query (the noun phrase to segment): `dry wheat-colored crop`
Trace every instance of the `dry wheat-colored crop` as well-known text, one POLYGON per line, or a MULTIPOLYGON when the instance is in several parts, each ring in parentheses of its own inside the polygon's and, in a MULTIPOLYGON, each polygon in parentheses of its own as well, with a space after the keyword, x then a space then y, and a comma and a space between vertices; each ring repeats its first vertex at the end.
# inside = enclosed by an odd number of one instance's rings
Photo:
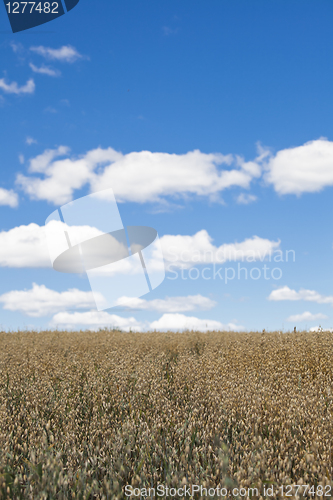
POLYGON ((178 488, 185 485, 201 485, 207 488, 257 488, 262 498, 264 485, 308 484, 314 486, 315 495, 306 491, 305 498, 320 498, 320 491, 330 492, 333 470, 332 386, 333 374, 333 335, 327 332, 309 333, 269 333, 187 332, 183 333, 63 332, 35 332, 0 333, 0 499, 126 499, 125 486, 130 484, 136 492, 156 488, 158 484, 178 488))

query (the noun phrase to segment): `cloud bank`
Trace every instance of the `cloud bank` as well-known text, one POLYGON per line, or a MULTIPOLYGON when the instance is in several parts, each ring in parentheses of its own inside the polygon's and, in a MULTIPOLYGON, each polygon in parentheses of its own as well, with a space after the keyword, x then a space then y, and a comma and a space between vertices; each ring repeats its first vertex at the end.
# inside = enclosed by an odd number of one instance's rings
MULTIPOLYGON (((181 155, 146 151, 123 154, 111 148, 96 148, 78 157, 72 156, 68 147, 62 146, 52 150, 47 150, 29 161, 28 175, 18 174, 16 183, 33 200, 44 200, 59 205, 72 201, 75 190, 89 186, 92 193, 111 187, 114 191, 118 202, 157 203, 166 204, 169 197, 186 199, 190 196, 204 197, 212 201, 221 201, 221 193, 225 190, 233 188, 249 189, 254 181, 262 176, 267 186, 271 185, 279 195, 292 194, 298 196, 307 192, 318 192, 327 187, 333 185, 333 143, 322 137, 298 147, 281 150, 274 155, 269 151, 258 146, 259 154, 253 161, 246 161, 238 155, 215 153, 206 154, 196 150, 181 155)), ((18 87, 16 83, 7 85, 2 78, 0 85, 9 92, 33 91, 34 87, 18 87)), ((257 200, 255 195, 242 192, 235 199, 238 204, 246 205, 257 200)))
POLYGON ((200 319, 196 317, 188 316, 181 314, 164 314, 159 320, 148 323, 138 322, 134 317, 126 318, 104 312, 90 311, 83 313, 79 312, 71 313, 59 313, 54 316, 50 324, 52 327, 56 327, 68 329, 76 329, 80 327, 87 329, 97 330, 99 328, 118 328, 125 331, 143 331, 148 330, 169 331, 181 331, 185 330, 204 331, 218 330, 225 331, 243 331, 244 327, 232 323, 224 324, 218 321, 206 319, 200 319))
MULTIPOLYGON (((133 202, 142 203, 153 202, 165 203, 167 197, 184 198, 191 196, 205 197, 212 201, 219 201, 223 190, 234 188, 249 189, 253 181, 261 177, 262 173, 267 186, 271 185, 279 195, 292 194, 299 196, 307 192, 318 192, 327 187, 333 185, 333 142, 321 138, 297 147, 281 150, 274 155, 269 151, 258 146, 259 154, 253 161, 246 161, 238 155, 215 153, 206 154, 196 150, 181 155, 146 151, 123 154, 111 148, 104 149, 100 148, 94 149, 78 157, 70 156, 69 148, 62 146, 53 150, 48 150, 30 161, 29 174, 41 174, 41 177, 19 174, 16 182, 32 199, 48 201, 55 204, 62 204, 72 200, 74 191, 88 185, 92 193, 112 186, 118 202, 133 202), (38 164, 38 169, 33 167, 38 164)), ((236 202, 245 205, 256 201, 257 197, 249 193, 240 193, 236 198, 236 202)), ((17 84, 12 84, 12 91, 17 90, 17 84)))
POLYGON ((118 202, 136 202, 140 203, 165 201, 165 197, 184 197, 192 195, 218 200, 221 191, 234 187, 249 188, 251 181, 261 176, 261 167, 253 162, 245 162, 239 157, 217 153, 207 154, 197 150, 181 155, 145 151, 123 154, 111 148, 105 149, 99 148, 89 151, 80 157, 69 157, 69 148, 62 146, 54 150, 47 150, 30 161, 28 172, 32 174, 40 173, 41 177, 17 175, 17 183, 32 199, 48 201, 55 204, 63 204, 72 200, 74 191, 89 184, 92 193, 111 187, 115 194, 118 202))
MULTIPOLYGON (((255 236, 242 242, 225 244, 217 247, 212 244, 212 239, 205 229, 192 236, 182 235, 165 235, 160 238, 164 258, 167 269, 171 266, 187 268, 197 264, 205 264, 220 263, 230 260, 247 260, 251 262, 269 255, 280 247, 280 241, 275 242, 255 236)), ((9 230, 0 232, 0 267, 23 267, 50 268, 51 264, 44 226, 33 223, 26 226, 22 225, 9 230)), ((77 234, 83 234, 92 237, 102 234, 98 229, 86 226, 78 227, 70 227, 77 234)), ((155 268, 159 270, 160 263, 159 254, 155 258, 153 252, 150 264, 155 268)), ((123 267, 119 267, 120 272, 131 272, 128 261, 123 258, 122 263, 123 267)), ((63 223, 53 222, 62 225, 63 223)))
POLYGON ((142 331, 144 327, 142 323, 138 322, 134 317, 124 318, 114 314, 110 314, 106 312, 90 311, 84 313, 78 312, 73 313, 61 312, 54 316, 50 324, 51 327, 69 329, 77 329, 80 325, 87 329, 96 330, 100 328, 111 328, 120 329, 126 331, 132 330, 133 331, 142 331))
POLYGON ((218 330, 219 331, 240 331, 244 329, 244 327, 232 323, 224 324, 218 321, 206 319, 200 319, 195 317, 191 317, 181 314, 165 314, 158 320, 150 323, 150 329, 155 330, 161 331, 172 330, 176 331, 183 330, 206 331, 218 330))
MULTIPOLYGON (((51 315, 56 313, 78 309, 91 309, 96 307, 94 297, 92 292, 86 292, 76 289, 72 289, 62 292, 58 292, 48 288, 44 285, 40 285, 33 283, 31 290, 15 290, 5 293, 0 296, 0 302, 5 310, 17 311, 32 317, 41 317, 51 315)), ((158 299, 148 300, 132 297, 122 297, 118 299, 117 305, 126 308, 164 313, 186 312, 196 310, 210 310, 216 306, 216 302, 206 297, 200 295, 190 296, 167 297, 164 299, 158 299)))

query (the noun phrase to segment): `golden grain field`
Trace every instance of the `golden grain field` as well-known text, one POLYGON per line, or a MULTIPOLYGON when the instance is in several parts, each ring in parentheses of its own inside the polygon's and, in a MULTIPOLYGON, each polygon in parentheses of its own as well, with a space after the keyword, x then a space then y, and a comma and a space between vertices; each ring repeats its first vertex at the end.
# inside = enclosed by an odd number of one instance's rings
MULTIPOLYGON (((275 498, 263 494, 263 486, 313 485, 315 494, 298 491, 298 498, 330 497, 333 469, 332 383, 333 379, 333 335, 329 333, 236 333, 220 332, 198 333, 127 333, 112 331, 86 332, 36 332, 0 333, 0 499, 127 499, 125 486, 132 485, 133 498, 144 498, 141 493, 160 484, 173 488, 199 484, 206 488, 258 488, 260 497, 275 498)), ((182 498, 168 495, 164 498, 182 498)))

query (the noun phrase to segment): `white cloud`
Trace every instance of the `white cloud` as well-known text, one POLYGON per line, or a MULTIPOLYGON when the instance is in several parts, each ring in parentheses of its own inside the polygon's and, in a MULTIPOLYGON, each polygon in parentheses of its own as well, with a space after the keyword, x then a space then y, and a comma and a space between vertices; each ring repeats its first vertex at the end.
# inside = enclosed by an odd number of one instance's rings
MULTIPOLYGON (((12 190, 7 190, 3 188, 0 188, 0 205, 6 205, 11 207, 14 208, 18 206, 18 195, 12 190)), ((0 255, 1 253, 1 248, 0 250, 0 255)))
POLYGON ((301 146, 282 150, 268 160, 267 167, 268 172, 263 176, 267 182, 273 185, 276 192, 280 194, 293 194, 300 195, 306 192, 318 192, 328 186, 333 186, 333 143, 324 138, 308 142, 301 146))
POLYGON ((34 93, 35 89, 35 84, 33 79, 29 79, 26 84, 20 87, 17 83, 17 82, 6 83, 5 79, 3 78, 1 79, 0 80, 0 89, 2 89, 6 93, 19 95, 20 94, 29 94, 34 93))
POLYGON ((165 314, 158 320, 151 323, 140 323, 134 317, 126 318, 104 312, 91 311, 83 313, 79 312, 72 313, 62 312, 55 315, 52 320, 50 326, 69 329, 76 329, 82 326, 94 330, 104 327, 113 328, 119 328, 126 331, 133 330, 133 331, 154 330, 162 331, 165 330, 173 330, 178 331, 187 329, 198 331, 222 330, 227 331, 239 331, 244 330, 244 327, 231 323, 225 325, 218 321, 206 319, 201 320, 195 317, 189 317, 182 314, 165 314))
POLYGON ((118 298, 117 305, 139 310, 156 311, 163 313, 163 312, 174 313, 192 311, 196 309, 207 310, 211 309, 216 306, 216 302, 206 297, 199 295, 189 296, 167 297, 164 299, 145 300, 140 298, 126 297, 118 298))
POLYGON ((166 261, 175 266, 191 267, 191 265, 209 263, 221 263, 231 260, 246 260, 250 262, 257 260, 263 260, 279 248, 280 244, 280 240, 276 241, 272 241, 255 236, 247 239, 240 243, 234 243, 224 244, 218 247, 212 244, 212 239, 206 230, 201 230, 192 236, 186 235, 166 235, 160 238, 164 257, 166 261))
MULTIPOLYGON (((39 172, 43 177, 28 177, 21 174, 17 177, 17 182, 32 199, 46 200, 56 204, 66 203, 72 200, 74 190, 81 189, 84 185, 89 184, 92 192, 100 191, 112 186, 118 202, 124 202, 128 201, 141 203, 150 202, 163 202, 167 196, 184 197, 191 195, 204 196, 216 201, 223 190, 234 187, 248 188, 252 180, 261 176, 261 168, 256 162, 246 162, 238 156, 224 155, 217 153, 206 154, 197 150, 181 155, 162 153, 153 153, 148 151, 134 152, 123 155, 111 148, 105 149, 99 148, 89 151, 84 155, 78 158, 68 158, 54 161, 56 156, 60 156, 58 148, 39 172)), ((51 153, 49 149, 40 156, 51 153)), ((68 155, 68 148, 60 147, 66 150, 68 155)), ((30 173, 34 171, 29 169, 30 173)))
POLYGON ((329 317, 325 315, 320 313, 316 314, 313 314, 307 311, 301 314, 292 315, 287 318, 287 321, 295 323, 300 322, 311 321, 315 321, 321 319, 326 319, 329 317))
MULTIPOLYGON (((32 223, 26 226, 22 225, 9 230, 0 232, 0 266, 5 267, 21 268, 24 267, 48 268, 52 267, 49 251, 47 244, 45 226, 40 226, 34 223, 32 223)), ((97 228, 86 226, 71 226, 70 231, 75 237, 79 237, 83 234, 87 240, 102 234, 97 228)), ((60 221, 54 221, 50 223, 64 225, 60 221)))
POLYGON ((27 177, 20 174, 17 177, 17 182, 32 199, 45 200, 61 205, 72 200, 73 190, 82 188, 91 178, 93 170, 101 164, 111 160, 118 154, 112 150, 94 150, 88 153, 82 158, 76 160, 66 159, 54 161, 54 159, 69 154, 69 148, 61 146, 54 150, 46 150, 40 155, 30 160, 29 173, 43 173, 46 178, 27 177))
POLYGON ((29 136, 25 139, 27 140, 25 141, 27 145, 37 144, 37 140, 36 140, 33 138, 29 136))
POLYGON ((4 309, 12 311, 18 311, 32 317, 39 317, 54 314, 64 310, 79 309, 90 309, 95 306, 95 303, 92 292, 86 292, 75 289, 70 289, 64 292, 59 292, 49 289, 43 285, 38 285, 33 283, 32 289, 20 291, 16 290, 8 292, 0 296, 0 300, 3 304, 4 309))
POLYGON ((257 196, 249 194, 244 193, 240 193, 236 199, 236 200, 238 204, 244 204, 246 205, 251 203, 257 200, 257 196))
MULTIPOLYGON (((228 261, 237 261, 254 262, 259 260, 263 262, 266 259, 274 258, 274 252, 282 253, 279 249, 280 241, 272 241, 255 236, 238 243, 231 243, 223 244, 218 247, 212 244, 212 239, 206 230, 201 230, 192 236, 186 235, 163 235, 160 239, 164 261, 164 268, 169 272, 175 272, 176 268, 188 269, 196 265, 211 264, 221 264, 228 261)), ((101 275, 105 276, 105 272, 111 277, 117 274, 135 274, 142 271, 140 262, 135 263, 126 259, 122 259, 117 266, 110 269, 101 268, 94 271, 97 275, 101 275)), ((161 265, 159 247, 153 246, 151 256, 149 260, 149 268, 155 271, 161 271, 161 265)))
POLYGON ((92 190, 100 190, 105 186, 112 186, 119 201, 131 201, 143 203, 149 201, 155 202, 166 196, 182 196, 189 195, 206 196, 212 199, 218 199, 219 193, 227 188, 236 187, 249 187, 253 177, 260 177, 260 168, 254 169, 249 164, 244 162, 240 164, 232 155, 223 155, 219 153, 206 154, 197 150, 181 155, 162 153, 153 153, 148 151, 134 152, 120 156, 112 163, 106 166, 103 172, 99 175, 93 175, 91 182, 92 190), (235 161, 235 168, 229 168, 235 161))
POLYGON ((25 160, 24 156, 23 154, 19 154, 19 160, 20 164, 24 164, 25 160))
POLYGON ((60 156, 63 156, 69 153, 69 148, 61 146, 54 150, 46 150, 41 154, 35 157, 34 159, 30 160, 29 172, 34 173, 42 173, 46 171, 50 163, 56 158, 60 156))
POLYGON ((58 49, 53 49, 48 47, 40 46, 30 47, 30 50, 46 58, 46 59, 55 60, 59 61, 64 62, 72 63, 79 59, 82 59, 83 57, 73 46, 67 45, 62 47, 58 49))
POLYGON ((331 304, 333 307, 333 296, 324 296, 313 290, 302 289, 298 292, 289 288, 288 286, 285 286, 272 291, 267 300, 277 301, 281 301, 285 300, 292 301, 297 301, 302 300, 311 302, 315 302, 321 304, 331 304))
POLYGON ((33 72, 41 74, 43 74, 54 77, 57 77, 61 75, 61 73, 59 70, 55 70, 47 66, 42 65, 41 67, 38 67, 31 63, 29 65, 33 72))
MULTIPOLYGON (((48 288, 44 285, 40 285, 33 283, 31 290, 15 290, 5 293, 0 296, 0 302, 4 304, 2 308, 12 311, 18 311, 32 317, 40 317, 76 309, 91 309, 96 307, 93 292, 86 292, 76 289, 72 289, 62 292, 58 292, 48 288)), ((164 299, 156 299, 149 301, 143 299, 131 297, 122 297, 117 301, 117 305, 134 309, 141 310, 173 313, 174 312, 185 312, 197 309, 206 310, 212 309, 217 303, 208 298, 200 295, 195 296, 182 297, 167 297, 164 299)))
MULTIPOLYGON (((211 243, 212 239, 206 231, 202 230, 192 236, 180 236, 166 235, 160 238, 164 256, 167 266, 171 264, 178 266, 190 267, 196 264, 222 262, 226 260, 245 259, 251 261, 258 259, 262 260, 279 246, 280 242, 273 242, 255 236, 240 243, 226 244, 216 247, 211 243)), ((26 226, 22 225, 0 233, 0 266, 13 267, 52 267, 46 240, 45 227, 32 223, 26 226)), ((72 226, 69 230, 75 234, 84 234, 85 239, 97 236, 101 233, 95 228, 87 226, 76 227, 72 226)), ((123 265, 119 267, 119 272, 135 273, 135 267, 131 266, 126 258, 120 261, 123 265)), ((161 269, 159 255, 155 256, 153 251, 150 264, 151 268, 161 269)), ((10 197, 7 192, 7 204, 11 203, 11 206, 16 206, 17 195, 11 191, 10 197)), ((192 302, 203 300, 192 296, 192 302)), ((40 168, 42 161, 35 168, 40 168)), ((154 302, 156 308, 159 302, 154 302)), ((0 190, 0 204, 1 200, 1 188, 0 190)))
POLYGON ((134 317, 124 318, 117 315, 107 313, 107 312, 90 311, 85 313, 77 312, 73 313, 61 312, 55 315, 51 321, 50 326, 68 329, 76 329, 82 326, 86 327, 87 329, 94 330, 105 327, 110 328, 118 328, 125 331, 142 331, 144 327, 142 323, 138 322, 134 317))
POLYGON ((44 228, 37 225, 37 224, 32 223, 26 226, 22 225, 9 230, 9 231, 0 231, 0 266, 5 267, 12 267, 16 268, 27 267, 51 267, 51 264, 45 236, 44 228))
POLYGON ((313 327, 309 329, 309 332, 320 332, 324 331, 327 332, 333 332, 333 329, 327 328, 323 328, 319 325, 320 326, 313 327))
POLYGON ((200 319, 196 317, 192 317, 181 314, 164 314, 159 320, 155 321, 150 324, 150 329, 155 330, 161 331, 166 330, 196 330, 194 331, 228 330, 226 331, 232 330, 239 331, 244 329, 244 327, 232 323, 224 324, 218 321, 206 319, 200 319))

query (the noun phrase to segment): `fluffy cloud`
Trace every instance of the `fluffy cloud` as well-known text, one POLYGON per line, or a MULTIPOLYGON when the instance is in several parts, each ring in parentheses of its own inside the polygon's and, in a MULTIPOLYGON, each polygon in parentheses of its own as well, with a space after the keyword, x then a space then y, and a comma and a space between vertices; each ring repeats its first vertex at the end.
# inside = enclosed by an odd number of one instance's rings
MULTIPOLYGON (((333 142, 321 138, 297 147, 282 150, 274 155, 258 146, 259 154, 253 161, 245 162, 243 158, 236 155, 216 153, 208 154, 195 150, 182 155, 145 151, 122 154, 110 148, 106 149, 99 148, 92 150, 77 158, 69 156, 68 147, 65 154, 59 154, 55 149, 55 156, 51 158, 43 170, 38 171, 43 176, 37 177, 18 175, 17 183, 34 199, 45 200, 58 204, 65 203, 72 200, 74 190, 79 189, 88 183, 92 193, 112 186, 119 202, 165 202, 166 197, 204 196, 214 201, 218 201, 222 192, 233 187, 248 189, 254 179, 259 178, 264 168, 264 178, 267 184, 272 184, 278 194, 293 194, 300 195, 305 192, 318 192, 327 186, 333 186, 333 142), (64 173, 68 168, 70 172, 64 185, 64 173), (55 160, 57 156, 64 156, 68 158, 55 160)), ((239 204, 249 204, 258 199, 254 195, 247 193, 240 193, 236 199, 239 204)), ((6 85, 1 79, 6 89, 11 88, 13 92, 18 89, 17 84, 6 85)), ((29 173, 35 173, 30 168, 29 173)))
POLYGON ((86 292, 75 289, 70 289, 64 292, 59 292, 49 289, 43 285, 38 285, 33 283, 32 289, 20 291, 15 290, 6 293, 0 296, 0 302, 3 303, 3 308, 12 311, 18 311, 32 317, 39 317, 54 314, 64 310, 79 309, 90 309, 96 305, 93 297, 92 292, 86 292))
POLYGON ((48 150, 30 161, 29 173, 41 173, 43 177, 24 176, 20 174, 17 179, 18 185, 33 199, 46 200, 55 204, 62 204, 72 200, 74 190, 81 189, 84 185, 89 184, 92 192, 112 187, 119 202, 162 202, 166 196, 186 196, 190 195, 205 196, 217 201, 222 190, 234 187, 248 188, 253 179, 261 176, 261 168, 256 162, 246 162, 237 156, 225 155, 218 153, 206 154, 197 150, 181 155, 145 151, 128 153, 124 155, 111 148, 105 149, 100 148, 90 151, 78 158, 55 159, 70 152, 63 146, 55 150, 48 150), (40 158, 47 159, 37 171, 32 165, 40 162, 40 158))
POLYGON ((82 326, 94 330, 105 327, 110 328, 118 328, 125 331, 143 331, 143 324, 139 322, 133 317, 128 318, 124 318, 117 315, 106 313, 108 312, 89 311, 84 313, 78 312, 73 313, 61 312, 54 316, 50 324, 51 327, 58 327, 68 329, 76 329, 82 326))
MULTIPOLYGON (((5 267, 14 267, 18 268, 25 267, 35 267, 40 268, 51 267, 50 255, 47 243, 46 236, 45 226, 40 226, 34 223, 32 223, 26 226, 22 225, 9 230, 0 232, 0 266, 5 267)), ((88 239, 104 234, 96 228, 88 226, 70 226, 71 234, 78 238, 84 239, 88 239)), ((53 224, 55 229, 59 225, 65 229, 69 227, 59 221, 53 221, 49 224, 53 224)), ((53 243, 56 245, 56 241, 53 243)))
POLYGON ((0 188, 0 205, 5 205, 9 206, 13 208, 18 206, 18 195, 12 190, 7 190, 3 188, 0 188))
MULTIPOLYGON (((169 265, 188 267, 197 264, 221 263, 227 260, 249 260, 262 259, 278 249, 280 242, 275 242, 255 236, 240 243, 226 244, 217 247, 212 244, 212 239, 206 231, 202 230, 192 236, 174 235, 166 235, 160 238, 164 258, 168 269, 169 265)), ((0 267, 51 267, 51 263, 46 238, 45 227, 32 223, 26 226, 22 225, 9 230, 0 232, 0 267)), ((85 239, 102 234, 97 229, 87 226, 78 227, 72 226, 71 230, 77 235, 84 233, 85 239)), ((123 259, 119 268, 119 272, 136 272, 129 265, 128 260, 123 259)), ((153 252, 150 264, 154 269, 159 269, 160 263, 159 255, 155 257, 153 252)), ((63 224, 55 221, 54 224, 63 224)), ((270 300, 280 300, 274 298, 270 300)))
MULTIPOLYGON (((70 289, 63 292, 59 292, 49 289, 44 285, 39 285, 33 282, 32 289, 19 291, 15 290, 5 293, 0 296, 0 302, 3 303, 3 308, 12 311, 18 311, 32 317, 40 317, 67 311, 78 309, 90 309, 95 308, 95 301, 92 292, 86 292, 75 289, 70 289)), ((167 297, 164 299, 156 299, 149 301, 143 299, 131 297, 122 297, 117 301, 117 305, 128 308, 139 310, 175 313, 192 311, 196 309, 207 310, 212 309, 217 303, 208 298, 200 295, 193 296, 167 297)))
POLYGON ((325 315, 320 313, 316 314, 313 314, 307 311, 301 314, 291 315, 291 316, 287 318, 287 321, 295 323, 296 322, 315 321, 321 319, 326 319, 329 317, 325 315))
POLYGON ((31 173, 44 173, 47 169, 50 163, 56 158, 60 156, 63 156, 69 153, 69 148, 61 146, 54 150, 46 150, 41 154, 30 160, 29 171, 31 173))
POLYGON ((300 195, 306 192, 318 192, 328 186, 333 186, 333 143, 323 138, 308 142, 301 146, 282 150, 268 160, 267 165, 267 171, 264 177, 266 181, 274 186, 275 191, 280 194, 293 194, 300 195))
POLYGON ((193 296, 167 297, 164 299, 156 299, 148 301, 140 298, 122 297, 118 299, 117 304, 118 305, 134 309, 141 310, 164 312, 173 313, 192 311, 196 309, 207 310, 212 309, 217 303, 206 297, 199 295, 193 296))
POLYGON ((228 331, 232 330, 239 331, 244 329, 244 327, 230 323, 225 325, 218 321, 206 319, 200 319, 196 317, 188 316, 181 314, 164 314, 159 320, 155 321, 150 324, 150 329, 162 331, 167 330, 185 330, 204 331, 219 330, 228 331))
POLYGON ((259 259, 263 260, 265 256, 269 256, 280 247, 280 241, 272 241, 255 236, 238 243, 224 244, 218 247, 212 244, 213 239, 209 235, 206 230, 201 230, 192 236, 186 235, 166 235, 160 238, 165 260, 169 263, 175 266, 189 267, 196 264, 213 263, 221 263, 231 260, 243 260, 254 261, 259 259))
POLYGON ((20 87, 17 83, 17 82, 6 83, 5 79, 3 78, 1 79, 0 80, 0 89, 1 89, 6 93, 19 95, 20 94, 30 94, 34 93, 35 89, 35 84, 33 79, 29 79, 26 84, 20 87))
POLYGON ((317 292, 312 290, 302 289, 298 292, 289 288, 288 286, 285 286, 272 291, 267 300, 277 301, 281 301, 285 300, 292 301, 297 301, 302 300, 311 302, 315 302, 321 304, 329 304, 333 306, 333 296, 325 296, 321 295, 317 292))
POLYGON ((42 65, 41 67, 38 67, 31 63, 29 65, 33 72, 41 74, 43 74, 54 77, 57 77, 61 75, 61 72, 57 70, 55 70, 47 66, 42 65))
POLYGON ((225 325, 218 321, 210 320, 206 319, 202 320, 195 317, 191 317, 180 314, 164 314, 160 319, 149 324, 140 323, 133 317, 127 318, 123 318, 119 316, 105 312, 90 311, 83 313, 79 312, 71 313, 64 312, 56 314, 53 318, 50 325, 56 327, 70 329, 76 329, 82 326, 94 330, 104 327, 111 328, 118 328, 125 331, 130 331, 157 330, 161 331, 166 330, 172 330, 179 331, 184 330, 207 331, 214 330, 233 331, 231 330, 239 331, 244 329, 243 327, 232 323, 225 325))
POLYGON ((12 267, 16 268, 27 267, 51 267, 50 259, 47 246, 44 228, 32 223, 26 226, 22 225, 9 230, 0 232, 0 266, 5 267, 12 267))
POLYGON ((48 47, 40 46, 30 47, 30 50, 35 53, 42 56, 47 59, 60 61, 65 62, 72 63, 79 59, 82 59, 83 57, 73 46, 67 45, 62 47, 58 49, 53 49, 48 47))
MULTIPOLYGON (((41 154, 30 160, 29 173, 41 173, 45 175, 44 179, 33 177, 27 177, 19 174, 16 181, 19 186, 33 199, 50 201, 57 205, 61 205, 72 200, 73 190, 81 188, 92 179, 94 169, 100 166, 106 162, 114 161, 118 155, 115 151, 111 149, 105 150, 99 149, 91 151, 81 158, 74 160, 68 158, 61 160, 54 160, 69 153, 69 148, 61 146, 54 150, 46 150, 41 154)), ((103 189, 109 187, 105 186, 103 189)))

